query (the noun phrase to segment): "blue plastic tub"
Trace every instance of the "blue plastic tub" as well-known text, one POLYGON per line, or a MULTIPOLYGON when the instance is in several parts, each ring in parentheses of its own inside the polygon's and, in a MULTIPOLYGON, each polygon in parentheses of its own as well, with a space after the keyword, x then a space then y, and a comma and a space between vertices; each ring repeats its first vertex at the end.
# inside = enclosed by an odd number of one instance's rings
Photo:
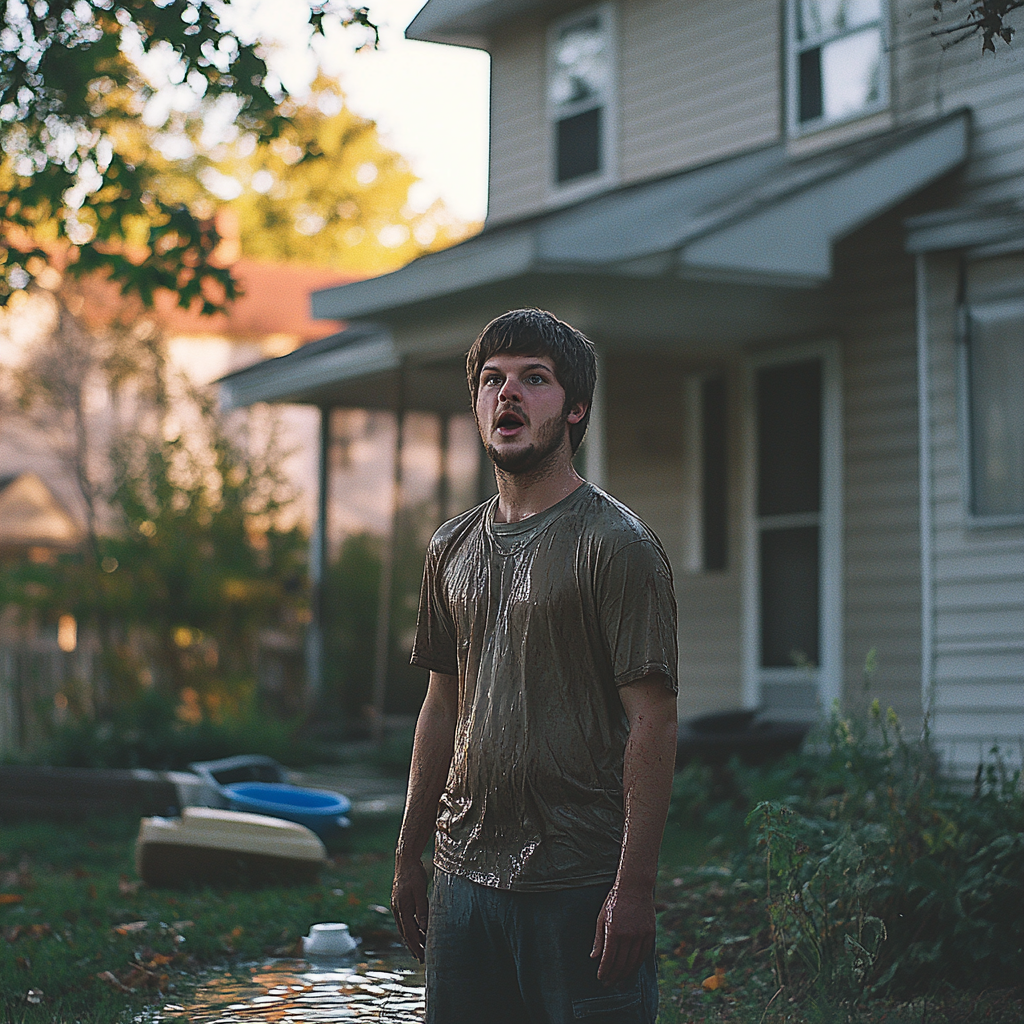
POLYGON ((262 814, 299 823, 310 829, 325 840, 350 824, 346 816, 352 803, 342 795, 331 791, 298 787, 281 783, 241 782, 223 786, 222 791, 229 801, 231 810, 262 814))

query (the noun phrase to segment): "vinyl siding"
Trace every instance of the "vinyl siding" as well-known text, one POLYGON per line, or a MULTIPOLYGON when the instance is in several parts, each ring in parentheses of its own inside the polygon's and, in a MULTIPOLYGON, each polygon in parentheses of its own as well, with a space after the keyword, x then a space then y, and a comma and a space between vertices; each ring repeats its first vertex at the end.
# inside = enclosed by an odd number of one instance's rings
POLYGON ((1024 527, 976 528, 968 521, 964 498, 962 430, 959 418, 956 324, 957 265, 952 256, 933 256, 927 263, 934 527, 934 625, 935 651, 930 698, 933 735, 954 766, 969 775, 995 744, 1010 758, 1019 759, 1024 735, 1024 527))
MULTIPOLYGON (((617 167, 620 185, 693 167, 777 140, 781 124, 780 10, 773 2, 746 6, 741 19, 735 16, 735 0, 622 0, 618 5, 617 167)), ((491 116, 489 224, 534 214, 559 201, 550 195, 548 127, 545 105, 546 22, 523 18, 506 27, 491 41, 491 116)))
POLYGON ((780 42, 780 11, 775 3, 744 4, 742 17, 736 17, 736 0, 640 0, 620 5, 620 170, 623 184, 699 165, 778 139, 781 115, 780 42))
MULTIPOLYGON (((972 156, 966 172, 962 201, 985 203, 1024 198, 1024 52, 1020 46, 1024 35, 1024 9, 1010 16, 1018 32, 1010 47, 999 41, 995 54, 982 54, 980 38, 972 38, 943 51, 931 34, 933 7, 931 0, 898 0, 892 21, 896 29, 894 96, 901 121, 922 119, 967 107, 973 112, 972 156)), ((949 4, 947 16, 958 12, 949 4)))
POLYGON ((906 725, 916 728, 921 718, 920 671, 921 629, 917 411, 913 263, 903 250, 899 216, 889 215, 860 230, 836 247, 834 299, 837 327, 842 343, 844 395, 844 559, 844 699, 854 709, 877 695, 884 707, 892 706, 906 725), (869 693, 865 694, 862 674, 869 650, 877 651, 877 670, 869 693))
MULTIPOLYGON (((687 363, 664 356, 611 356, 606 361, 606 377, 616 385, 606 390, 607 490, 632 508, 658 534, 672 563, 679 611, 679 712, 682 719, 709 711, 742 705, 740 609, 741 596, 736 516, 730 515, 731 530, 729 568, 724 572, 690 573, 683 568, 685 439, 681 413, 687 363)), ((729 476, 734 493, 739 479, 737 452, 732 444, 729 476)), ((735 396, 730 394, 731 418, 736 416, 735 396)), ((739 507, 733 492, 730 509, 739 507)))

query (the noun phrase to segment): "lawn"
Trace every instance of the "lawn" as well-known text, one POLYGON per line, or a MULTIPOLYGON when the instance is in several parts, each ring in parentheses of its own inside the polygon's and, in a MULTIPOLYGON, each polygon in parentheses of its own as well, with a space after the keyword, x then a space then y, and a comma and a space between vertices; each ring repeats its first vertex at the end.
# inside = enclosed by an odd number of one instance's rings
MULTIPOLYGON (((896 750, 868 748, 840 737, 843 746, 770 770, 680 771, 662 853, 657 894, 662 1024, 833 1024, 956 1024, 979 1021, 1009 1024, 1024 1022, 1024 820, 1018 777, 992 777, 972 793, 941 787, 896 750)), ((318 884, 286 888, 159 890, 139 885, 132 861, 137 819, 106 819, 82 825, 23 824, 0 827, 0 1019, 6 1024, 110 1024, 130 1020, 145 1004, 182 1003, 204 970, 289 954, 313 922, 343 920, 372 944, 395 940, 388 902, 397 816, 357 818, 344 849, 336 852, 318 884)))

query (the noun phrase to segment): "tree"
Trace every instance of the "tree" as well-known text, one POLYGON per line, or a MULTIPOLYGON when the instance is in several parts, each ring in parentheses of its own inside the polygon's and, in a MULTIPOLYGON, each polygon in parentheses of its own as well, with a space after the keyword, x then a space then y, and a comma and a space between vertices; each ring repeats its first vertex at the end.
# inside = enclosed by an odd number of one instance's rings
POLYGON ((238 213, 242 253, 255 258, 326 265, 347 271, 373 276, 398 268, 425 251, 452 244, 466 232, 438 199, 428 210, 418 211, 410 206, 408 193, 417 179, 402 156, 382 144, 374 122, 355 115, 345 105, 342 91, 336 82, 320 74, 304 102, 286 101, 279 109, 288 121, 279 137, 266 143, 244 136, 220 152, 214 151, 212 165, 224 184, 236 183, 241 193, 227 204, 238 213))
MULTIPOLYGON (((945 45, 954 45, 979 34, 982 38, 982 52, 995 52, 995 41, 998 37, 1009 46, 1016 29, 1008 23, 1008 15, 1024 6, 1024 0, 968 0, 964 9, 957 8, 959 18, 954 24, 935 29, 933 34, 952 36, 945 45)), ((944 5, 956 5, 959 0, 934 0, 935 20, 942 16, 944 5)))
MULTIPOLYGON (((177 60, 178 74, 206 103, 235 103, 239 127, 266 142, 280 137, 288 124, 278 105, 288 97, 269 72, 258 41, 248 40, 227 22, 232 0, 0 0, 3 28, 0 39, 0 304, 30 283, 57 251, 69 250, 69 269, 76 273, 100 270, 149 304, 157 287, 171 289, 186 308, 198 299, 208 311, 236 294, 230 271, 210 261, 218 240, 213 224, 162 194, 149 140, 140 136, 141 116, 153 89, 129 54, 168 50, 177 60)), ((309 10, 309 33, 322 35, 327 17, 369 32, 368 45, 376 43, 376 30, 365 7, 344 7, 333 13, 329 3, 313 3, 309 10)))
POLYGON ((285 460, 273 412, 247 409, 229 417, 219 411, 214 393, 170 372, 161 335, 151 322, 129 317, 96 331, 75 311, 75 291, 54 293, 51 327, 11 376, 24 413, 65 463, 79 487, 86 512, 87 541, 82 550, 63 555, 51 563, 10 566, 0 580, 0 605, 13 604, 46 622, 66 613, 97 631, 107 685, 97 701, 103 710, 153 684, 165 693, 220 693, 254 682, 260 633, 271 626, 298 632, 306 614, 305 536, 282 519, 293 493, 280 467, 285 460))

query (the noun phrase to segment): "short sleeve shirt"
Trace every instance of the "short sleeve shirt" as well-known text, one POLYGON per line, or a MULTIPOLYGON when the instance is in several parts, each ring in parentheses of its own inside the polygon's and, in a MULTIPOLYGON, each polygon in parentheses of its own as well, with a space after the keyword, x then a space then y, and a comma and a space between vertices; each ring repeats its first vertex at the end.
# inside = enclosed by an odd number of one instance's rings
POLYGON ((670 565, 655 534, 630 510, 591 484, 583 484, 553 507, 515 524, 494 524, 497 497, 447 523, 435 533, 427 553, 412 661, 418 666, 459 678, 455 752, 439 807, 434 862, 440 869, 492 887, 525 891, 573 887, 613 881, 617 867, 623 831, 623 760, 629 727, 617 689, 656 672, 676 689, 677 647, 676 610, 670 565))

